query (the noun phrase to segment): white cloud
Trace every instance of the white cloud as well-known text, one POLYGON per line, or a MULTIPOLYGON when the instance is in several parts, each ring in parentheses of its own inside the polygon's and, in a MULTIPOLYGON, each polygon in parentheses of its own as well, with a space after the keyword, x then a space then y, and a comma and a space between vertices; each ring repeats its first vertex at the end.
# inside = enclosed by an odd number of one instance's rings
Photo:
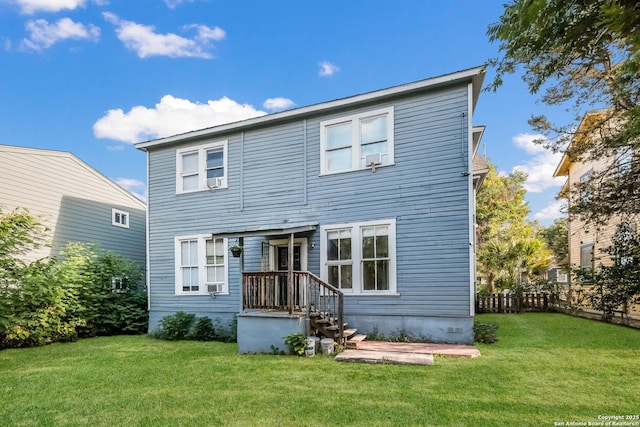
POLYGON ((272 111, 279 110, 283 110, 291 107, 295 105, 293 101, 287 98, 279 97, 274 98, 270 98, 264 101, 263 106, 266 109, 272 111))
POLYGON ((197 29, 197 34, 194 38, 202 43, 206 43, 211 40, 218 41, 223 40, 226 36, 225 31, 217 26, 212 28, 204 25, 194 24, 183 26, 185 30, 193 29, 197 29))
POLYGON ((319 63, 320 67, 319 76, 323 77, 326 76, 331 76, 338 72, 340 69, 339 67, 327 61, 324 61, 319 63))
POLYGON ((564 211, 566 208, 566 202, 562 201, 554 201, 540 211, 534 214, 533 218, 540 221, 547 220, 553 220, 566 217, 566 213, 564 211))
POLYGON ((124 178, 118 178, 114 181, 123 188, 128 191, 142 201, 146 203, 147 199, 146 190, 146 184, 143 182, 136 179, 124 178))
POLYGON ((75 22, 69 18, 63 18, 51 24, 45 19, 30 20, 24 25, 29 34, 29 38, 22 41, 22 46, 29 49, 40 51, 47 48, 60 41, 68 39, 87 39, 97 41, 100 36, 100 29, 96 26, 91 24, 87 25, 75 22))
POLYGON ((15 4, 20 7, 22 13, 27 14, 33 14, 36 12, 57 12, 63 10, 73 10, 79 7, 84 7, 87 0, 10 0, 10 2, 15 4))
POLYGON ((210 40, 218 41, 225 37, 225 31, 218 27, 209 27, 202 25, 189 25, 182 28, 187 29, 196 28, 197 34, 192 38, 186 38, 173 33, 159 34, 155 32, 155 27, 140 24, 122 19, 110 12, 104 12, 103 16, 106 20, 115 25, 118 37, 128 49, 135 51, 140 58, 152 56, 167 56, 173 58, 179 57, 214 58, 209 51, 211 47, 210 40))
POLYGON ((182 4, 188 2, 193 2, 193 0, 164 0, 168 8, 173 9, 182 4))
POLYGON ((523 164, 515 166, 513 170, 521 171, 528 175, 527 181, 524 183, 524 187, 528 192, 539 193, 549 188, 562 186, 565 179, 562 177, 554 178, 553 174, 561 158, 562 154, 553 152, 533 143, 534 140, 543 138, 543 135, 529 134, 519 134, 513 138, 514 144, 533 156, 523 164))
POLYGON ((194 103, 185 99, 176 98, 171 95, 165 95, 154 108, 148 108, 144 106, 136 106, 126 113, 121 109, 109 110, 106 115, 99 119, 93 126, 94 134, 97 138, 108 138, 129 143, 134 143, 145 140, 164 137, 186 132, 215 126, 259 116, 267 114, 248 104, 240 104, 226 97, 222 97, 218 100, 209 100, 206 104, 194 103))

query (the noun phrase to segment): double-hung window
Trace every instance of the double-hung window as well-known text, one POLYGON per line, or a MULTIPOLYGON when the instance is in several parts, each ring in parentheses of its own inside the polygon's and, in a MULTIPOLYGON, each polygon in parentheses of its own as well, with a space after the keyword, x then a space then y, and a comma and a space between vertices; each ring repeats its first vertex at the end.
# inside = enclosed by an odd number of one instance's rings
POLYGON ((208 190, 227 187, 227 149, 228 145, 227 140, 215 143, 199 146, 180 149, 176 151, 176 193, 183 193, 208 190))
POLYGON ((379 166, 390 165, 394 163, 394 111, 392 107, 321 122, 321 174, 329 174, 345 172, 379 166))
POLYGON ((199 235, 195 236, 188 236, 176 237, 175 246, 175 253, 176 267, 175 280, 176 284, 175 289, 177 295, 205 295, 209 293, 209 285, 215 285, 216 293, 228 293, 227 239, 219 238, 211 238, 211 235, 199 235))
POLYGON ((580 197, 581 201, 586 203, 590 202, 592 197, 591 188, 592 183, 591 182, 591 176, 594 171, 590 170, 582 175, 579 180, 580 184, 580 197))
POLYGON ((323 268, 321 273, 322 279, 346 293, 357 294, 396 294, 395 222, 395 218, 390 220, 371 221, 321 226, 321 261, 323 268))
POLYGON ((594 261, 594 243, 589 243, 581 245, 580 250, 580 267, 584 274, 585 275, 582 280, 588 284, 591 280, 591 274, 593 273, 594 261))
POLYGON ((617 158, 616 156, 615 171, 617 177, 621 177, 625 175, 630 172, 632 168, 633 152, 633 148, 629 146, 620 149, 617 158))
POLYGON ((327 261, 326 261, 329 283, 338 288, 343 289, 352 289, 352 273, 353 269, 351 228, 344 229, 327 230, 327 261))

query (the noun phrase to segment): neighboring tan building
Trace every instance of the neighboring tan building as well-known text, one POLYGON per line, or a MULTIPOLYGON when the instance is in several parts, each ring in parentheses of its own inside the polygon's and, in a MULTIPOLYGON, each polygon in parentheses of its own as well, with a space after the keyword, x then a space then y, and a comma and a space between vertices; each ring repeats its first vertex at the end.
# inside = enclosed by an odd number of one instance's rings
POLYGON ((0 206, 5 213, 21 206, 38 217, 39 221, 50 229, 47 245, 27 255, 29 261, 57 254, 69 242, 96 242, 101 249, 113 251, 137 263, 144 268, 146 261, 146 205, 133 195, 69 152, 0 145, 0 206))
MULTIPOLYGON (((569 234, 568 238, 569 242, 568 266, 572 269, 579 268, 592 269, 602 264, 607 266, 611 262, 607 254, 602 253, 602 249, 612 246, 612 239, 618 227, 622 223, 623 219, 612 217, 604 226, 596 227, 577 220, 569 220, 568 227, 569 234)), ((571 196, 576 190, 574 184, 587 181, 593 173, 608 170, 616 174, 628 173, 631 164, 632 150, 628 148, 619 150, 610 156, 602 157, 594 161, 574 161, 565 153, 561 159, 553 177, 566 176, 567 180, 563 186, 559 195, 567 199, 571 204, 571 196)), ((595 110, 585 114, 570 145, 579 144, 586 138, 592 138, 597 136, 588 135, 588 130, 593 126, 593 122, 605 114, 607 110, 595 110)), ((575 277, 570 279, 570 283, 576 283, 575 277)), ((586 193, 583 197, 589 197, 586 193)))

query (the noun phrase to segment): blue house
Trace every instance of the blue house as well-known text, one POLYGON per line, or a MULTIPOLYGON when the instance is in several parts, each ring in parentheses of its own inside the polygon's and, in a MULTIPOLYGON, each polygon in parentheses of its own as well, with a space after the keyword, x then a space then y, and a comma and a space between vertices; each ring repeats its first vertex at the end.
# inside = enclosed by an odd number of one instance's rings
POLYGON ((478 67, 390 88, 137 144, 148 156, 148 270, 151 330, 156 329, 161 318, 182 310, 225 323, 237 317, 239 352, 271 352, 271 346, 283 348, 283 336, 292 332, 315 333, 344 341, 357 333, 377 332, 393 336, 400 331, 435 341, 461 343, 472 342, 475 286, 475 193, 486 172, 486 164, 476 155, 484 127, 474 127, 472 120, 484 76, 484 68, 478 67))

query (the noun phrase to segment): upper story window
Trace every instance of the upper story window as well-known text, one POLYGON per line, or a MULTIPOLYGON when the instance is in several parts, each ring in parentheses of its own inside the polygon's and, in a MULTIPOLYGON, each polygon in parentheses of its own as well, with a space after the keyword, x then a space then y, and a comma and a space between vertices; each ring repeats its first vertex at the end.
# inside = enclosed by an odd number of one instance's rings
POLYGON ((391 107, 378 110, 321 122, 321 174, 329 174, 345 172, 379 166, 394 164, 394 111, 391 107))
POLYGON ((616 167, 616 175, 619 177, 624 175, 631 171, 632 165, 633 155, 633 151, 632 147, 624 147, 619 150, 618 156, 617 154, 615 165, 616 167))
POLYGON ((589 171, 582 175, 579 180, 580 184, 580 199, 584 202, 590 202, 592 197, 591 188, 591 180, 592 170, 589 171))
POLYGON ((112 225, 125 228, 129 228, 130 219, 129 214, 128 212, 120 210, 114 208, 113 210, 112 208, 112 225))
POLYGON ((176 151, 176 193, 184 193, 209 190, 215 188, 227 188, 227 141, 219 142, 200 146, 181 149, 176 151))
POLYGON ((396 293, 395 219, 372 221, 322 226, 321 254, 322 276, 323 280, 347 293, 356 294, 387 294, 396 293))
POLYGON ((175 244, 175 279, 176 287, 174 292, 178 295, 206 295, 212 292, 219 293, 228 293, 227 252, 227 239, 219 238, 211 238, 211 235, 177 237, 175 244))

